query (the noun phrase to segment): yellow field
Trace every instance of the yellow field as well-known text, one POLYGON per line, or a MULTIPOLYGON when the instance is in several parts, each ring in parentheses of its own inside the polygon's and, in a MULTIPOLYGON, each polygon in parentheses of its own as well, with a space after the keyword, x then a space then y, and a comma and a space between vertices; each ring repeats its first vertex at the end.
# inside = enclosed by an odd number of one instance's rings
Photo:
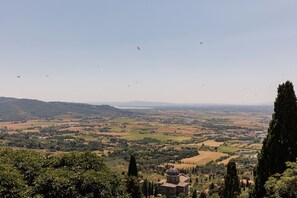
POLYGON ((199 155, 194 157, 182 159, 181 162, 184 163, 199 165, 203 165, 211 161, 214 161, 219 158, 223 156, 227 156, 227 154, 217 152, 207 151, 199 151, 199 155))
POLYGON ((205 146, 215 147, 218 147, 222 145, 223 144, 225 143, 221 142, 217 142, 213 140, 208 140, 206 141, 205 141, 201 143, 200 143, 197 145, 202 146, 203 143, 205 146))
POLYGON ((188 169, 193 168, 197 165, 191 164, 187 164, 183 163, 179 164, 174 164, 170 163, 167 165, 172 165, 176 168, 181 169, 188 169))

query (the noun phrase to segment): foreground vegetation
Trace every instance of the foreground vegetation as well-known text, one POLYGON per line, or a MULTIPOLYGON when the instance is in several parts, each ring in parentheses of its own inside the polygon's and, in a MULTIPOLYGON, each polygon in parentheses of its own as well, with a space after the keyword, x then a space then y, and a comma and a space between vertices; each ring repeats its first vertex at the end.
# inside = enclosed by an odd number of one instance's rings
POLYGON ((79 153, 74 152, 60 155, 53 155, 49 153, 44 153, 25 150, 16 150, 1 148, 0 151, 0 197, 45 197, 43 198, 55 197, 117 197, 126 193, 120 177, 110 171, 101 158, 89 152, 79 153))

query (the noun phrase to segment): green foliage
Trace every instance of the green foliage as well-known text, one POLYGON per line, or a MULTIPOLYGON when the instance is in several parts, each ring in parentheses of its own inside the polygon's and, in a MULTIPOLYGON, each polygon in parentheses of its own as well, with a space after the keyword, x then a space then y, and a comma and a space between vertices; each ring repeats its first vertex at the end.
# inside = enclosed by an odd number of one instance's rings
POLYGON ((143 144, 142 145, 138 144, 137 146, 133 145, 134 146, 128 146, 125 144, 119 144, 121 145, 117 146, 116 150, 109 155, 110 158, 119 158, 124 159, 127 161, 129 161, 132 155, 137 158, 137 163, 141 166, 142 170, 145 169, 150 169, 152 164, 155 165, 164 163, 174 159, 175 160, 177 161, 183 159, 183 158, 187 158, 195 156, 199 154, 197 148, 182 147, 178 149, 174 148, 174 145, 170 147, 164 148, 163 144, 155 144, 151 145, 143 144))
POLYGON ((281 174, 274 174, 273 176, 269 177, 268 181, 265 183, 265 187, 267 194, 267 196, 274 198, 286 197, 287 198, 293 198, 297 197, 297 163, 295 162, 287 162, 287 166, 288 168, 281 174))
POLYGON ((0 163, 1 163, 0 168, 0 197, 22 197, 23 193, 24 195, 26 185, 25 184, 23 177, 19 171, 15 169, 12 165, 6 163, 5 161, 1 160, 0 163))
POLYGON ((236 196, 240 194, 240 184, 239 179, 237 174, 236 163, 233 161, 229 161, 227 167, 227 173, 225 177, 225 181, 223 193, 223 197, 226 198, 233 198, 238 197, 236 196))
POLYGON ((126 186, 128 194, 133 198, 141 198, 141 190, 139 178, 138 178, 134 176, 129 176, 128 178, 127 176, 126 186))
POLYGON ((275 102, 274 107, 275 112, 272 117, 268 130, 268 134, 263 143, 262 149, 258 156, 258 163, 254 173, 255 177, 255 197, 262 198, 265 194, 265 190, 264 185, 268 178, 274 174, 278 173, 282 173, 286 168, 285 162, 290 161, 295 161, 297 154, 297 106, 296 97, 292 83, 289 81, 279 86, 278 91, 278 95, 275 102))
POLYGON ((100 197, 125 197, 125 189, 118 175, 111 172, 106 166, 101 158, 90 152, 78 153, 76 152, 64 154, 59 156, 55 156, 48 153, 41 153, 24 150, 15 151, 10 149, 0 149, 0 197, 42 197, 46 198, 55 197, 100 197))
POLYGON ((44 195, 42 196, 46 198, 55 197, 78 197, 79 193, 77 188, 75 184, 77 180, 77 175, 74 171, 70 171, 65 169, 50 169, 48 170, 47 170, 43 173, 39 175, 39 177, 35 180, 34 184, 33 195, 44 195))
POLYGON ((210 198, 220 198, 219 194, 217 193, 213 193, 213 194, 208 197, 210 198))

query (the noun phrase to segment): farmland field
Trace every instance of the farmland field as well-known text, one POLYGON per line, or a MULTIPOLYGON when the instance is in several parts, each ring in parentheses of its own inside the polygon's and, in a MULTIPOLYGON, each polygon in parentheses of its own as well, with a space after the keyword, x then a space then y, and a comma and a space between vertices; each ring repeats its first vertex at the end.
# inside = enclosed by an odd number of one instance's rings
POLYGON ((197 165, 203 165, 211 161, 216 161, 214 160, 221 158, 219 157, 227 156, 227 154, 217 152, 207 151, 199 151, 199 155, 198 155, 194 157, 182 159, 181 162, 184 163, 192 164, 197 165))
MULTIPOLYGON (((204 174, 198 176, 206 179, 209 171, 216 170, 219 178, 223 178, 225 165, 232 159, 238 162, 239 172, 246 177, 252 178, 252 172, 257 151, 261 148, 261 139, 257 134, 263 135, 267 129, 269 115, 262 112, 249 112, 214 110, 165 110, 135 110, 132 117, 123 116, 104 118, 78 118, 64 117, 51 120, 30 120, 22 122, 0 122, 1 138, 0 145, 6 147, 11 147, 15 149, 25 148, 40 151, 48 151, 58 155, 70 151, 84 151, 89 150, 104 157, 109 167, 113 167, 112 170, 121 174, 127 172, 128 162, 131 155, 136 155, 140 172, 143 176, 155 182, 164 178, 164 174, 169 166, 174 166, 186 172, 195 169, 203 170, 204 174), (241 151, 246 152, 241 155, 241 151)), ((205 179, 196 189, 204 188, 209 182, 205 179)))
POLYGON ((212 140, 209 140, 202 142, 197 145, 201 146, 204 145, 212 147, 218 147, 224 144, 222 143, 224 142, 219 142, 212 140))

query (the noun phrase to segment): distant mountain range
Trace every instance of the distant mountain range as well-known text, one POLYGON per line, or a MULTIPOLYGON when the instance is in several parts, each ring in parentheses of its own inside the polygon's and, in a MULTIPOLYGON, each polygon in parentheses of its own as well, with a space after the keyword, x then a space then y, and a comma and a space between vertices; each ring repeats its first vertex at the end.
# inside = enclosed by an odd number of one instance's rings
POLYGON ((95 115, 101 117, 106 117, 125 114, 129 114, 127 112, 108 105, 94 105, 78 103, 56 102, 45 102, 37 100, 27 99, 18 99, 14 98, 0 97, 0 121, 18 121, 32 119, 50 119, 59 116, 68 114, 81 115, 95 115))

